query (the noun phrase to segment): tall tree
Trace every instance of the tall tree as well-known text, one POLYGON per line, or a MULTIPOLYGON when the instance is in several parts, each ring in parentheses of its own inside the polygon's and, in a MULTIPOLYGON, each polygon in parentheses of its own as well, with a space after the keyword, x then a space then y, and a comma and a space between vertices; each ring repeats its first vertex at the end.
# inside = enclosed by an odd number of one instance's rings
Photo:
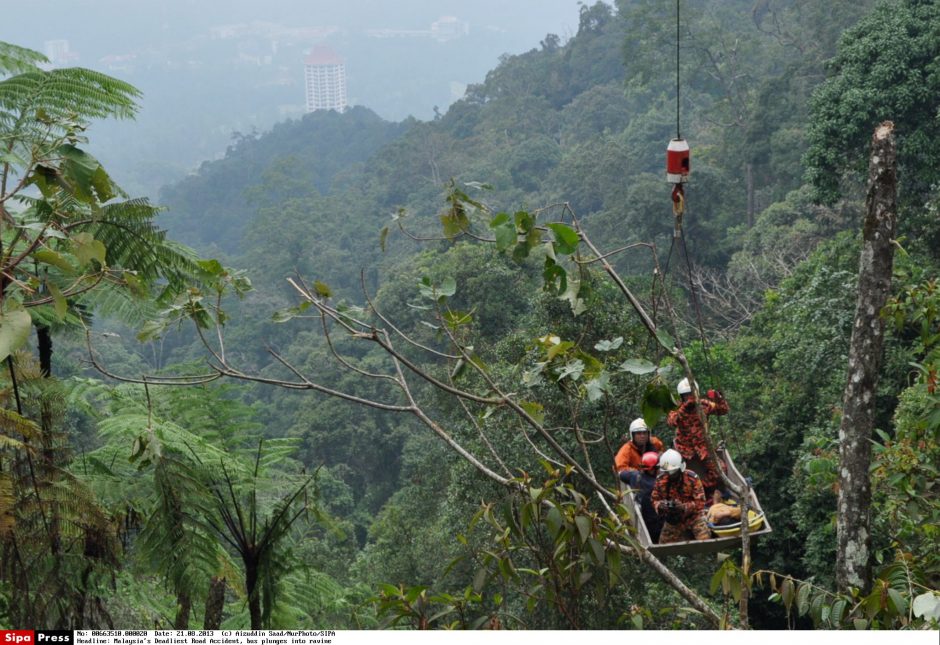
POLYGON ((881 314, 890 294, 897 215, 897 155, 892 123, 886 121, 877 128, 873 136, 862 250, 860 256, 857 306, 848 361, 848 376, 844 394, 842 419, 839 432, 840 479, 837 522, 838 540, 836 571, 838 585, 843 592, 854 586, 866 590, 871 586, 871 437, 874 429, 876 388, 883 355, 885 321, 881 314))

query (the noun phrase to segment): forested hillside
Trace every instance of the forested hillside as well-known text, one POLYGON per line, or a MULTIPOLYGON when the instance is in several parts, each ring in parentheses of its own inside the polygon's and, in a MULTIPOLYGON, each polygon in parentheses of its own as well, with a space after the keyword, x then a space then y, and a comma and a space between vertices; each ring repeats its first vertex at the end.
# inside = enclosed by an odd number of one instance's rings
MULTIPOLYGON (((683 0, 677 112, 675 5, 651 0, 582 5, 578 33, 565 42, 551 33, 528 53, 508 57, 438 119, 389 124, 365 108, 313 114, 234 141, 226 155, 161 193, 165 214, 134 200, 134 223, 163 226, 182 249, 154 228, 152 261, 140 267, 120 254, 132 243, 120 236, 70 228, 73 207, 92 223, 121 196, 98 165, 72 152, 80 142, 63 108, 20 103, 27 81, 47 81, 29 50, 0 48, 0 123, 14 143, 4 159, 5 281, 1 338, 7 358, 0 529, 4 542, 0 623, 81 626, 523 628, 936 628, 940 613, 939 505, 937 499, 940 221, 937 216, 937 121, 940 4, 916 0, 870 1, 683 0), (676 431, 665 422, 683 376, 724 395, 731 413, 708 422, 710 440, 729 450, 751 486, 774 531, 714 555, 653 556, 636 538, 612 462, 638 416, 669 446, 676 431), (691 142, 692 171, 679 221, 663 174, 664 147, 677 134, 691 142), (863 394, 852 395, 853 333, 870 326, 882 347, 863 394), (858 306, 877 241, 892 249, 884 308, 858 306), (880 175, 869 169, 873 132, 891 119, 898 167, 880 175), (35 129, 19 128, 23 119, 54 120, 48 154, 24 158, 35 129), (864 539, 855 548, 842 499, 860 486, 864 539), (898 227, 885 240, 875 216, 878 181, 897 189, 885 198, 898 227), (55 369, 33 366, 25 336, 35 326, 40 359, 56 337, 55 369), (843 413, 860 407, 870 413, 872 428, 843 413), (849 449, 859 432, 867 449, 849 449), (76 503, 58 501, 65 486, 76 503), (34 185, 41 198, 18 191, 34 185)), ((113 105, 85 110, 85 119, 133 114, 134 90, 118 84, 113 105)))

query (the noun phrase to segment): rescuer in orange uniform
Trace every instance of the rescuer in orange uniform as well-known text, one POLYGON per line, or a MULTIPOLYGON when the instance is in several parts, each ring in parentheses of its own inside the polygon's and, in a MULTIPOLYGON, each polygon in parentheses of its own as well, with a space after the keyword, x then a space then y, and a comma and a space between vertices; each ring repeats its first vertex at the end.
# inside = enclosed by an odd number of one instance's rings
POLYGON ((630 425, 630 431, 631 439, 622 446, 615 457, 615 467, 621 481, 631 484, 632 472, 640 471, 642 465, 642 458, 645 453, 651 451, 662 453, 664 447, 662 442, 659 438, 651 436, 650 431, 643 418, 637 418, 630 425))
POLYGON ((701 465, 698 469, 702 472, 701 481, 707 495, 710 499, 717 489, 722 494, 721 478, 709 456, 704 428, 698 412, 699 405, 704 415, 726 415, 729 411, 729 405, 719 390, 709 390, 706 398, 695 400, 688 378, 679 382, 677 389, 682 401, 677 409, 668 414, 667 424, 676 428, 674 443, 675 448, 686 462, 694 467, 701 465))
POLYGON ((664 544, 686 540, 689 533, 696 540, 705 540, 711 537, 706 521, 704 510, 705 504, 705 495, 701 480, 693 471, 687 470, 681 455, 676 450, 668 449, 660 458, 659 466, 661 473, 657 479, 651 494, 652 506, 664 522, 659 540, 659 544, 664 544))

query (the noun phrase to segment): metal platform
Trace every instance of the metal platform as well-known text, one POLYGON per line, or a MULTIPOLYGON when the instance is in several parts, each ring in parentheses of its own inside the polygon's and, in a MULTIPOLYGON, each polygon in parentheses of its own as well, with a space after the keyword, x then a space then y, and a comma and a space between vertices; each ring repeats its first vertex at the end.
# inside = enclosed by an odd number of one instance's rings
MULTIPOLYGON (((648 530, 643 520, 638 501, 631 490, 626 489, 629 501, 626 505, 631 516, 632 521, 637 528, 637 538, 641 545, 646 548, 657 557, 673 555, 686 555, 704 553, 712 553, 739 547, 741 541, 740 536, 717 537, 702 541, 693 540, 671 543, 662 545, 653 543, 648 530)), ((718 455, 724 462, 727 467, 727 476, 734 483, 743 486, 745 482, 742 476, 735 466, 731 457, 726 450, 718 449, 718 455)), ((753 539, 772 533, 772 527, 765 513, 762 527, 758 530, 749 532, 749 537, 753 539)), ((763 510, 752 487, 749 497, 751 510, 762 514, 763 510)))

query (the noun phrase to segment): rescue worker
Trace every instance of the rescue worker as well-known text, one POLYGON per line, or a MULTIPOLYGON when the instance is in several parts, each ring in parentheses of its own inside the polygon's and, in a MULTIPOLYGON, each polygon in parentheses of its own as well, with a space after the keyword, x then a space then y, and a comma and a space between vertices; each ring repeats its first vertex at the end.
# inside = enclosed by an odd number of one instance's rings
POLYGON ((629 484, 630 473, 639 471, 641 467, 642 456, 649 451, 654 451, 661 454, 664 447, 660 439, 652 436, 648 427, 643 418, 637 418, 631 423, 629 428, 631 439, 622 446, 615 457, 615 468, 621 481, 629 484))
POLYGON ((657 478, 651 494, 652 506, 664 522, 658 543, 664 544, 686 540, 689 533, 696 540, 705 540, 711 537, 707 524, 704 510, 705 504, 705 495, 701 480, 693 471, 688 470, 679 452, 670 448, 664 452, 659 461, 660 474, 657 478))
POLYGON ((641 513, 653 543, 658 542, 662 526, 662 520, 653 507, 651 498, 652 490, 655 485, 658 472, 659 453, 650 451, 643 454, 639 470, 624 471, 629 474, 628 485, 633 488, 636 498, 640 505, 641 513))
POLYGON ((699 406, 705 415, 726 415, 729 411, 729 405, 719 390, 708 390, 706 397, 696 400, 689 380, 685 378, 678 383, 677 390, 681 400, 679 407, 667 415, 667 424, 676 428, 674 447, 691 467, 701 473, 701 481, 708 499, 718 499, 718 495, 726 496, 718 472, 709 456, 704 428, 698 412, 699 406))

